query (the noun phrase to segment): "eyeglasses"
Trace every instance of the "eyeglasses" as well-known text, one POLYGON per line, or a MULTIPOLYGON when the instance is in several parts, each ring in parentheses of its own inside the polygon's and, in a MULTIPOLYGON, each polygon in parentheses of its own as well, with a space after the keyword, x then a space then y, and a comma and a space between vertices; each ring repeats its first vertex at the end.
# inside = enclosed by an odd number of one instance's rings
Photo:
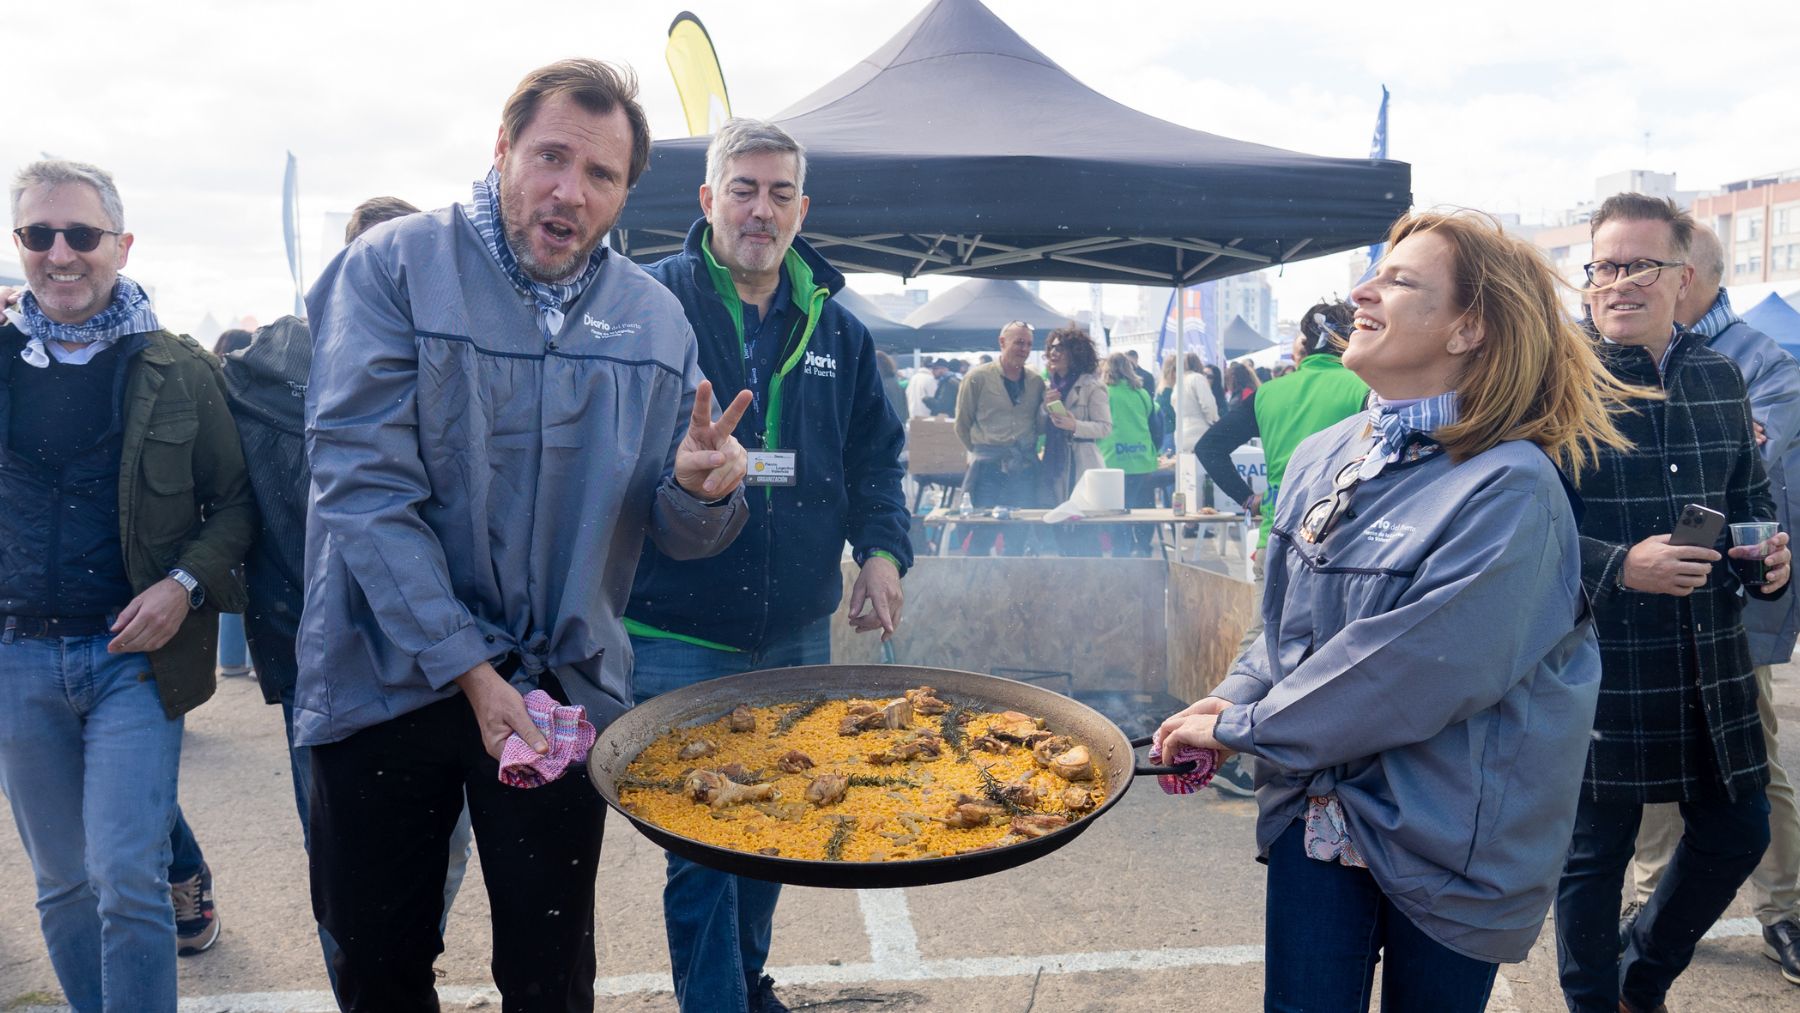
POLYGON ((1335 476, 1333 492, 1314 503, 1304 512, 1299 528, 1300 537, 1309 544, 1317 544, 1322 541, 1349 505, 1348 493, 1361 479, 1361 469, 1367 458, 1366 454, 1346 464, 1335 476))
POLYGON ((49 251, 54 244, 56 235, 63 235, 70 249, 82 253, 91 252, 97 248, 103 236, 118 236, 120 232, 82 225, 65 228, 54 228, 43 225, 31 225, 14 229, 13 233, 28 251, 40 253, 49 251))
POLYGON ((1608 261, 1596 261, 1582 266, 1590 285, 1609 285, 1623 277, 1639 287, 1647 287, 1654 284, 1660 276, 1660 271, 1665 268, 1685 266, 1685 262, 1666 262, 1650 259, 1637 259, 1627 264, 1608 261))

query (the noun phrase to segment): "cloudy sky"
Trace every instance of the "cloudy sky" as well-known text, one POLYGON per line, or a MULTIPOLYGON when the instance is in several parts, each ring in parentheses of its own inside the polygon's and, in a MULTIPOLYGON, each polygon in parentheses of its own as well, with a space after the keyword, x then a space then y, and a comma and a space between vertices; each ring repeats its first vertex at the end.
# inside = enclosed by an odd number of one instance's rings
MULTIPOLYGON (((299 157, 307 280, 330 253, 324 216, 376 193, 396 194, 428 208, 460 199, 489 163, 501 103, 525 70, 567 55, 589 55, 634 65, 656 136, 686 132, 662 54, 669 20, 685 6, 709 27, 739 114, 772 114, 875 50, 924 4, 868 0, 766 0, 760 3, 535 0, 511 4, 182 0, 168 5, 104 0, 76 5, 8 5, 0 66, 12 81, 0 136, 0 166, 8 175, 43 152, 96 162, 116 173, 137 241, 127 273, 155 287, 166 324, 194 330, 203 317, 271 319, 293 307, 280 230, 280 185, 286 150, 299 157)), ((1178 0, 987 0, 1003 20, 1080 79, 1108 96, 1179 124, 1310 153, 1365 155, 1381 84, 1391 88, 1391 156, 1412 163, 1415 201, 1518 213, 1531 222, 1592 196, 1594 177, 1630 167, 1678 172, 1684 189, 1800 166, 1800 5, 1753 4, 1742 17, 1652 0, 1600 9, 1528 0, 1470 5, 1431 2, 1218 4, 1178 0)), ((1290 267, 1276 285, 1286 313, 1344 285, 1347 266, 1333 259, 1290 267)), ((1085 286, 1046 286, 1046 297, 1066 310, 1086 307, 1085 286)), ((1136 307, 1131 292, 1108 290, 1109 312, 1136 307)), ((872 292, 899 287, 893 279, 858 283, 872 292)))

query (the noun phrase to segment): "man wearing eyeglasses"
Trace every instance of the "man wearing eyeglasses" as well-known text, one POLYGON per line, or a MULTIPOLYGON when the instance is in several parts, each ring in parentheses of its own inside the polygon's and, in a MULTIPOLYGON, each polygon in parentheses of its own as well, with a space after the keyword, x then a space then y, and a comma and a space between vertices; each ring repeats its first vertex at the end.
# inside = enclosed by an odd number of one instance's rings
POLYGON ((245 592, 230 570, 241 560, 255 530, 255 511, 218 364, 195 341, 163 330, 143 289, 121 274, 134 238, 124 230, 122 203, 109 173, 87 164, 48 159, 24 167, 11 186, 15 241, 29 286, 0 329, 0 718, 0 778, 36 876, 41 929, 65 997, 76 1010, 173 1011, 176 1007, 176 927, 167 878, 184 714, 214 692, 218 613, 244 610, 245 592))
POLYGON ((1574 831, 1555 908, 1561 986, 1571 1010, 1659 1010, 1671 984, 1691 961, 1696 942, 1721 914, 1756 865, 1768 842, 1767 764, 1754 672, 1742 618, 1744 596, 1771 600, 1783 594, 1790 574, 1786 534, 1740 549, 1671 544, 1676 519, 1689 503, 1717 510, 1731 523, 1774 520, 1776 514, 1754 439, 1744 384, 1735 364, 1676 323, 1676 307, 1694 281, 1690 258, 1694 219, 1668 200, 1623 193, 1607 199, 1592 217, 1593 255, 1586 294, 1604 363, 1620 382, 1660 391, 1615 420, 1632 450, 1601 449, 1581 480, 1583 575, 1602 649, 1602 687, 1574 831), (1646 803, 1679 802, 1685 830, 1665 873, 1620 946, 1617 924, 1621 887, 1646 803), (1745 559, 1760 552, 1766 559, 1766 584, 1746 587, 1726 565, 1725 554, 1745 559))
MULTIPOLYGON (((1726 255, 1717 235, 1703 225, 1695 228, 1688 259, 1697 275, 1677 307, 1677 323, 1706 339, 1708 347, 1730 357, 1742 370, 1780 525, 1790 531, 1791 518, 1800 512, 1800 362, 1737 315, 1723 286, 1726 255)), ((1791 660, 1800 626, 1800 595, 1773 602, 1753 599, 1745 603, 1744 620, 1758 688, 1758 702, 1769 765, 1770 847, 1750 879, 1753 912, 1762 926, 1765 954, 1776 962, 1786 980, 1800 986, 1800 818, 1791 781, 1779 762, 1777 746, 1778 722, 1773 703, 1773 666, 1791 660)), ((1680 836, 1682 826, 1675 806, 1664 804, 1646 809, 1632 868, 1634 899, 1625 912, 1628 922, 1656 888, 1680 836)))

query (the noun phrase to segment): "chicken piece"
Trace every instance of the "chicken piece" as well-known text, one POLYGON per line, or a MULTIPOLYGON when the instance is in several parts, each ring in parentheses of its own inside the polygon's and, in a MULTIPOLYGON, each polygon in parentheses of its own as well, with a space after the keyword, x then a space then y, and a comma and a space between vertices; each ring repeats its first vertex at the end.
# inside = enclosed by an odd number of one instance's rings
POLYGON ((1068 781, 1091 781, 1094 776, 1093 764, 1088 749, 1082 745, 1075 746, 1051 759, 1049 769, 1058 776, 1068 781))
POLYGON ((936 696, 934 687, 922 686, 915 689, 907 690, 904 695, 911 703, 914 711, 920 715, 935 716, 947 713, 951 706, 936 696))
POLYGON ((821 807, 837 803, 842 800, 847 792, 849 780, 845 774, 827 773, 814 777, 807 787, 805 793, 807 801, 821 807))
POLYGON ((1054 757, 1071 749, 1076 743, 1072 738, 1062 735, 1052 735, 1039 741, 1034 745, 1032 750, 1034 758, 1039 766, 1048 767, 1054 757))
POLYGON ((1000 786, 998 792, 1003 799, 1017 806, 1026 807, 1036 807, 1043 800, 1043 793, 1031 780, 1031 775, 1027 774, 1000 786))
POLYGON ((880 711, 881 723, 871 726, 892 729, 906 728, 910 725, 913 715, 913 708, 910 701, 903 697, 890 700, 880 711))
POLYGON ((1057 734, 1047 730, 1040 730, 1030 734, 1024 738, 1023 742, 1026 747, 1035 750, 1042 742, 1058 737, 1057 734))
POLYGON ((758 781, 757 772, 752 772, 740 762, 735 761, 715 768, 717 772, 740 784, 750 784, 758 781))
POLYGON ((748 705, 740 704, 732 710, 727 720, 727 726, 730 732, 737 733, 753 732, 756 728, 756 717, 748 705))
POLYGON ((770 857, 778 857, 780 854, 780 849, 777 847, 766 847, 757 850, 757 854, 770 857))
POLYGON ((870 763, 883 765, 920 759, 930 760, 938 758, 942 752, 942 740, 936 733, 922 729, 880 752, 869 754, 867 758, 870 763))
POLYGON ((778 759, 776 764, 778 768, 785 773, 793 774, 800 773, 815 766, 814 761, 806 754, 797 750, 790 750, 778 759))
POLYGON ((879 713, 879 708, 867 703, 860 703, 849 706, 839 724, 838 733, 844 736, 854 735, 865 729, 864 719, 879 713))
POLYGON ((682 747, 678 754, 678 759, 686 761, 702 758, 711 755, 717 751, 717 745, 708 739, 697 739, 682 747))
POLYGON ((1093 794, 1088 788, 1077 786, 1071 786, 1061 794, 1060 800, 1066 811, 1073 812, 1085 812, 1094 808, 1096 804, 1093 794))
POLYGON ((970 829, 985 826, 994 818, 1006 815, 1002 806, 963 794, 959 794, 957 802, 951 805, 945 816, 932 818, 950 829, 970 829))
POLYGON ((1068 818, 1059 814, 1029 814, 1013 817, 1009 827, 1010 832, 1025 838, 1039 838, 1068 825, 1068 818))
POLYGON ((716 809, 747 802, 766 802, 776 797, 774 784, 740 785, 719 772, 710 770, 695 770, 688 776, 685 783, 688 795, 696 801, 716 809))
POLYGON ((1004 740, 1015 742, 1024 742, 1042 727, 1039 720, 1015 711, 1006 711, 997 716, 989 726, 988 734, 1004 740))
POLYGON ((859 705, 851 709, 842 720, 839 727, 839 735, 853 735, 862 731, 878 729, 898 729, 908 727, 912 719, 912 705, 904 698, 896 698, 878 709, 868 705, 859 705))
POLYGON ((990 735, 982 735, 970 741, 969 745, 971 749, 976 749, 998 754, 1006 752, 1010 748, 1008 744, 990 735))

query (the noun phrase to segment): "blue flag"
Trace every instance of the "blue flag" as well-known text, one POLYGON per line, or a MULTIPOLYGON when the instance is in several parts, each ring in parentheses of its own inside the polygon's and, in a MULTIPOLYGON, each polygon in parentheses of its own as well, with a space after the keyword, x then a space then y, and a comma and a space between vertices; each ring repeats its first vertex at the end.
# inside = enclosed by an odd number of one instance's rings
POLYGON ((284 241, 295 293, 295 316, 305 318, 297 221, 298 212, 297 160, 290 150, 287 155, 284 177, 282 208, 284 241))
MULTIPOLYGON (((1388 122, 1389 90, 1382 84, 1382 93, 1375 128, 1372 136, 1369 155, 1370 159, 1379 159, 1384 160, 1388 158, 1388 122)), ((1384 251, 1384 243, 1377 242, 1369 246, 1368 251, 1369 266, 1361 280, 1365 281, 1374 274, 1376 264, 1384 251)))

